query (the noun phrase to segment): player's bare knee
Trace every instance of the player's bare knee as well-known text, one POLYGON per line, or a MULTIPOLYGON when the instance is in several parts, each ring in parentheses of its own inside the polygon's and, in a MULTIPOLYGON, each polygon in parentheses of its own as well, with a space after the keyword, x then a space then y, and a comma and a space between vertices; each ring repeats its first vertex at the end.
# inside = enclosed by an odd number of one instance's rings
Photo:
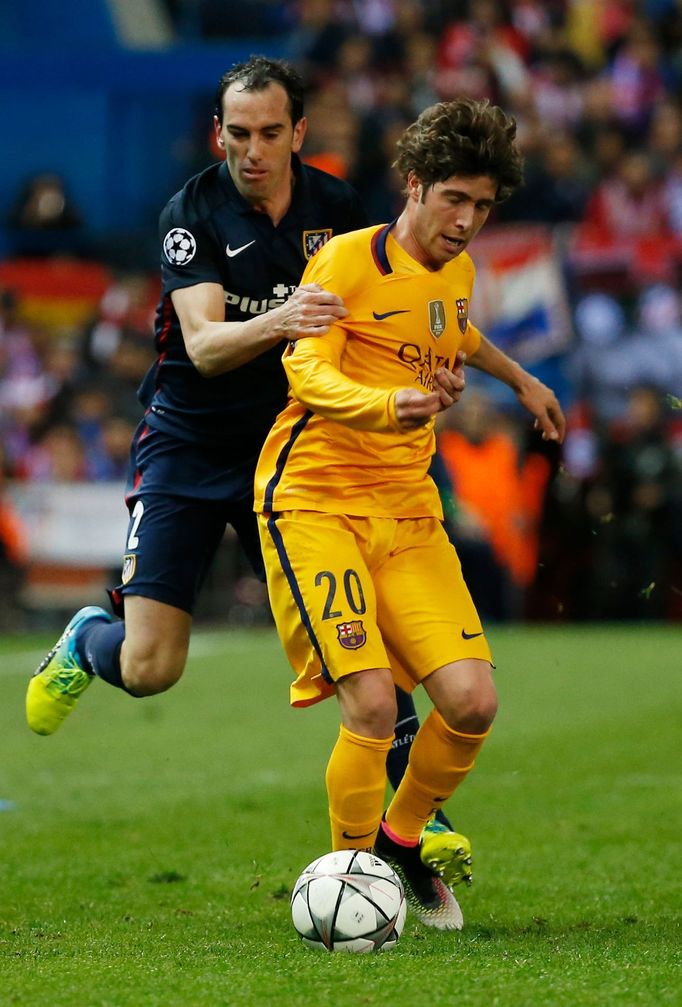
POLYGON ((438 670, 425 680, 424 685, 432 701, 449 727, 462 733, 481 734, 488 730, 494 719, 497 711, 497 694, 489 663, 479 660, 467 660, 453 663, 438 670))
POLYGON ((473 697, 470 703, 458 713, 454 729, 464 733, 477 734, 483 734, 489 729, 493 722, 497 711, 497 700, 494 694, 473 697))
POLYGON ((462 697, 456 707, 448 711, 449 716, 445 718, 451 728, 464 733, 481 734, 488 730, 494 720, 497 710, 497 698, 495 693, 487 690, 481 690, 462 697))
POLYGON ((448 726, 454 730, 472 734, 481 734, 488 730, 493 722, 497 712, 498 704, 496 691, 492 683, 482 682, 471 682, 463 685, 444 707, 439 710, 448 726))
POLYGON ((397 712, 397 705, 389 699, 382 703, 377 702, 370 704, 361 711, 357 711, 352 718, 352 724, 346 723, 348 729, 361 736, 382 739, 392 736, 394 732, 397 712))
POLYGON ((337 688, 337 694, 342 713, 343 722, 347 729, 360 736, 382 739, 393 735, 397 710, 397 705, 391 673, 388 669, 371 669, 366 671, 350 674, 340 679, 337 688))

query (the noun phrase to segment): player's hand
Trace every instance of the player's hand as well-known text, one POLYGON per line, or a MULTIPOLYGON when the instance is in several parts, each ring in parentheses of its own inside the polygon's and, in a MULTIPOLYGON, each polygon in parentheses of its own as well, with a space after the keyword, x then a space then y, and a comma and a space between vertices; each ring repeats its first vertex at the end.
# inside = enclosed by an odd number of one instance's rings
POLYGON ((310 283, 298 287, 283 305, 276 310, 281 313, 279 326, 282 337, 292 340, 304 337, 324 335, 335 322, 345 317, 348 313, 341 298, 316 284, 310 283))
POLYGON ((462 352, 458 352, 455 359, 453 371, 443 367, 437 369, 434 375, 434 392, 425 394, 413 388, 400 389, 395 398, 396 416, 401 427, 406 430, 417 428, 426 424, 437 412, 445 410, 458 401, 465 386, 463 365, 467 355, 462 352))
POLYGON ((405 430, 415 429, 427 424, 432 417, 443 408, 441 404, 439 392, 424 393, 415 388, 402 388, 396 393, 395 400, 396 417, 401 428, 405 430))
POLYGON ((528 374, 528 380, 517 392, 517 396, 521 404, 535 417, 534 429, 542 431, 542 439, 562 443, 566 432, 566 420, 558 401, 553 391, 536 378, 528 374))
POLYGON ((442 410, 448 408, 458 401, 466 384, 463 366, 466 359, 466 354, 460 351, 456 355, 453 371, 443 367, 437 369, 434 375, 434 390, 439 396, 442 410))

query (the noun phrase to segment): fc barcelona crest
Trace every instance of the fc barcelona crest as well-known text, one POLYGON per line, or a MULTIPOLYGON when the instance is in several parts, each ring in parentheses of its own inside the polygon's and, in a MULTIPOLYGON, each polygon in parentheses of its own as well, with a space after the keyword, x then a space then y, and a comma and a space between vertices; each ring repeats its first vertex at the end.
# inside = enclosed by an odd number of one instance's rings
POLYGON ((355 620, 336 625, 339 643, 346 649, 358 649, 364 645, 366 641, 366 634, 363 624, 361 620, 355 620))
POLYGON ((445 307, 442 300, 433 300, 428 303, 429 321, 429 327, 432 335, 436 340, 441 336, 445 329, 446 325, 445 307))
POLYGON ((320 230, 309 230, 303 231, 302 237, 304 254, 307 260, 312 258, 332 236, 332 229, 322 229, 320 230))
POLYGON ((468 298, 459 298, 456 300, 457 316, 458 324, 463 335, 466 331, 468 320, 468 298))

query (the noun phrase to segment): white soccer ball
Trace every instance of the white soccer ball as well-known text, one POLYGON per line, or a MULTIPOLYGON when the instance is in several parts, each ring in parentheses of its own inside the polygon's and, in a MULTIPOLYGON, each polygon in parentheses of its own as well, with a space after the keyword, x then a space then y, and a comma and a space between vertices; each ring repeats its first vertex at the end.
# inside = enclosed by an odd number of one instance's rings
POLYGON ((294 926, 306 946, 327 951, 365 952, 392 949, 401 935, 406 915, 406 904, 402 882, 392 868, 381 859, 366 851, 346 850, 326 854, 311 863, 299 877, 293 889, 291 905, 294 926))

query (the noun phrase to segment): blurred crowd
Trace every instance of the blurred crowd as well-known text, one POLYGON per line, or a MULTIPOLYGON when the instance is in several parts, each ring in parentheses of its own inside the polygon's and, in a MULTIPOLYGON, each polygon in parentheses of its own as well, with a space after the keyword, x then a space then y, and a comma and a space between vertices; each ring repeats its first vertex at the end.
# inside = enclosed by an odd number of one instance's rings
MULTIPOLYGON (((545 224, 556 236, 571 315, 572 341, 557 360, 571 429, 561 453, 542 444, 519 411, 492 398, 486 383, 474 381, 439 431, 438 477, 450 528, 481 610, 492 619, 682 618, 682 305, 679 293, 682 257, 682 4, 677 0, 467 0, 307 0, 238 4, 223 0, 167 0, 168 11, 179 36, 214 39, 236 36, 285 38, 310 82, 305 159, 354 183, 373 221, 392 219, 403 205, 399 182, 391 166, 397 137, 426 105, 464 93, 500 104, 516 116, 526 164, 526 186, 491 217, 491 229, 545 224)), ((124 480, 130 438, 140 412, 134 390, 153 357, 151 326, 158 281, 153 276, 112 274, 111 283, 88 319, 80 325, 44 327, 26 319, 18 293, 6 288, 0 295, 0 479, 40 481, 124 480)), ((57 178, 44 175, 19 196, 9 225, 21 239, 16 248, 21 255, 78 254, 88 227, 57 178)), ((20 526, 0 488, 0 566, 15 571, 26 561, 20 526)), ((196 155, 197 169, 210 161, 205 124, 196 155)))

